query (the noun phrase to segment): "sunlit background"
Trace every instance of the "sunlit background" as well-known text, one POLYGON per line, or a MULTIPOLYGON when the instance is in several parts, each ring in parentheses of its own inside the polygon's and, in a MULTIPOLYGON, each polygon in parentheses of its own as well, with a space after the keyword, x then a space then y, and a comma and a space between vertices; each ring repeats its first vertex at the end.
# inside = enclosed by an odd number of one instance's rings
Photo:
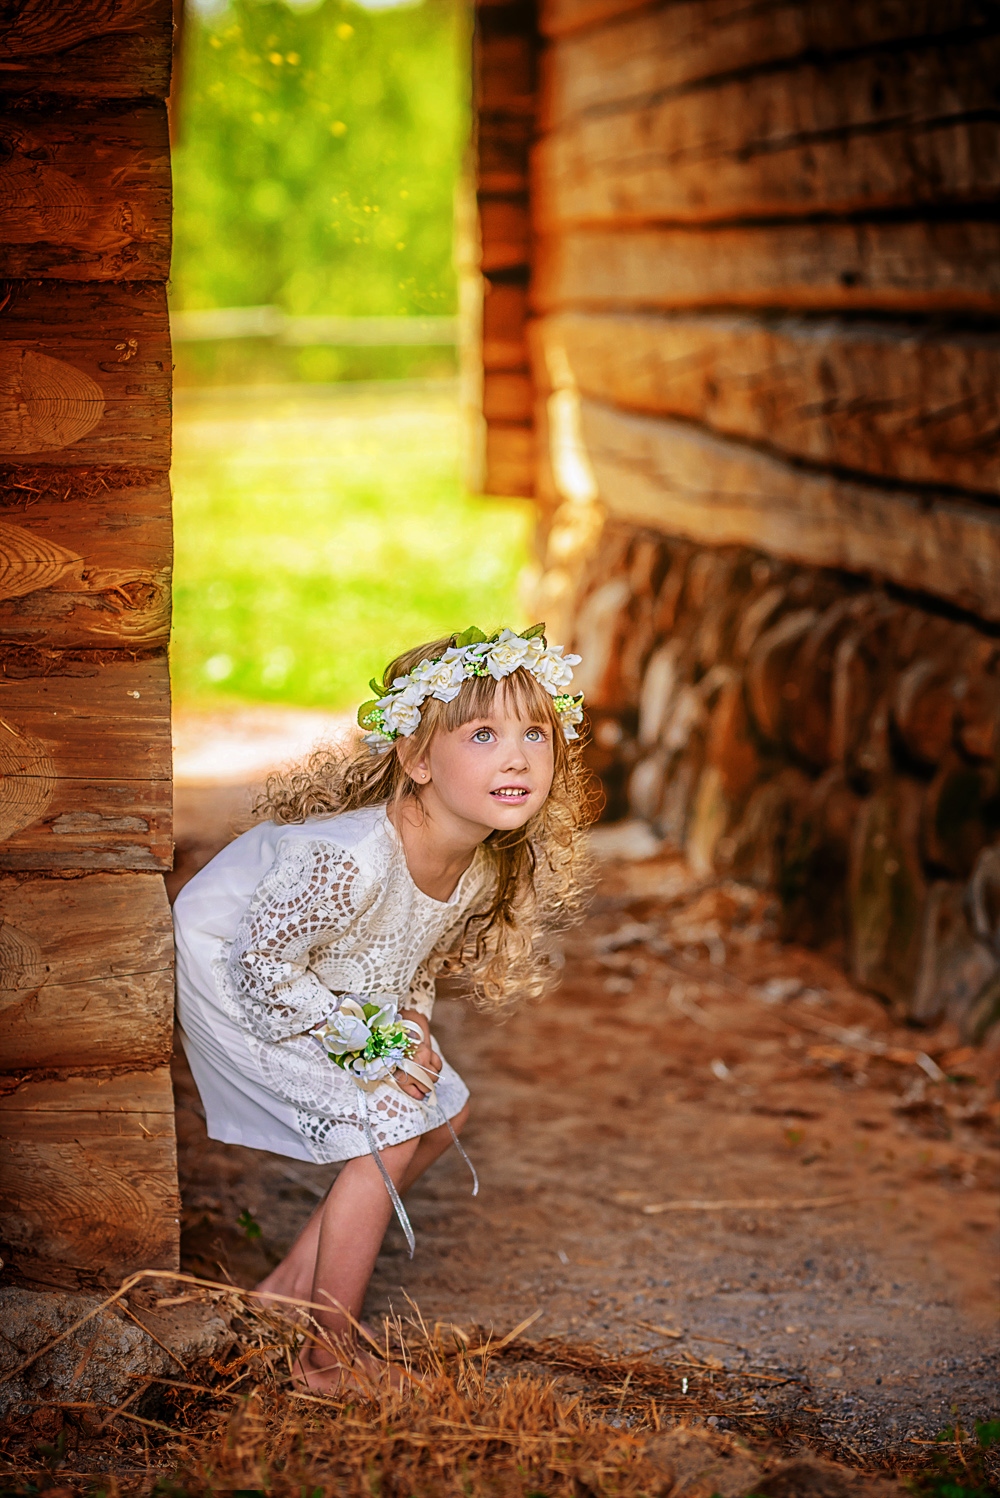
POLYGON ((363 699, 368 678, 402 647, 470 623, 522 622, 516 590, 528 557, 528 505, 467 495, 460 476, 462 432, 458 395, 454 207, 468 140, 468 13, 458 0, 437 0, 377 9, 331 0, 309 7, 244 0, 188 2, 174 158, 175 238, 171 300, 176 385, 173 474, 176 538, 173 674, 177 707, 199 711, 255 703, 339 710, 363 699))

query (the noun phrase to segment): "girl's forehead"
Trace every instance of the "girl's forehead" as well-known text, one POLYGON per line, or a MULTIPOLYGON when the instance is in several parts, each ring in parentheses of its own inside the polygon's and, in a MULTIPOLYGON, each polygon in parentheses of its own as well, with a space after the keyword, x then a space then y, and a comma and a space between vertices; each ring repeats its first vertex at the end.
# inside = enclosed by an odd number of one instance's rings
POLYGON ((514 703, 498 691, 496 696, 490 705, 466 719, 459 727, 468 729, 472 724, 490 725, 507 728, 531 728, 546 721, 543 713, 532 712, 528 704, 514 703))
POLYGON ((492 704, 481 712, 470 717, 460 726, 467 727, 473 724, 489 725, 532 726, 544 722, 544 714, 533 712, 528 706, 512 703, 498 692, 492 704))

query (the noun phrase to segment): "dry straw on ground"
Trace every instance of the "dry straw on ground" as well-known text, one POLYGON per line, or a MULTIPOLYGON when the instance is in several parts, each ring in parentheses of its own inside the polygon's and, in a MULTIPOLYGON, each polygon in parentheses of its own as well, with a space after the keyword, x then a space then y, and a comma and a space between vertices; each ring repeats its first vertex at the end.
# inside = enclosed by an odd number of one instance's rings
MULTIPOLYGON (((154 1275, 155 1299, 135 1275, 112 1300, 137 1295, 162 1308, 198 1297, 230 1313, 234 1341, 225 1356, 161 1379, 143 1379, 127 1406, 109 1410, 83 1401, 50 1401, 22 1411, 7 1427, 0 1480, 5 1493, 104 1494, 109 1498, 260 1493, 282 1498, 373 1498, 585 1498, 589 1495, 674 1495, 678 1498, 736 1498, 752 1492, 783 1494, 792 1470, 781 1458, 753 1400, 753 1389, 781 1377, 762 1369, 730 1374, 714 1358, 677 1357, 665 1364, 546 1341, 530 1344, 520 1336, 525 1324, 503 1338, 446 1324, 427 1325, 418 1311, 384 1324, 384 1353, 413 1370, 415 1381, 405 1394, 380 1386, 344 1397, 322 1397, 293 1386, 292 1373, 297 1346, 322 1334, 307 1303, 293 1302, 278 1311, 262 1307, 247 1292, 187 1276, 154 1275), (702 1412, 725 1416, 738 1434, 725 1436, 700 1427, 702 1412), (170 1277, 183 1283, 162 1294, 170 1277)), ((830 1495, 898 1492, 884 1479, 859 1480, 841 1468, 813 1464, 809 1490, 830 1495)))

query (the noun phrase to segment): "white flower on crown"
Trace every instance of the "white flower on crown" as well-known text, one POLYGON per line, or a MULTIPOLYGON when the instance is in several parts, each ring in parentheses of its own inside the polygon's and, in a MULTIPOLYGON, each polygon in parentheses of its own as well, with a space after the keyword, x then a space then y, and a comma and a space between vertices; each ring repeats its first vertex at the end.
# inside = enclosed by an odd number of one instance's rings
POLYGON ((559 721, 566 739, 573 740, 579 737, 575 726, 583 722, 583 710, 581 705, 576 704, 571 707, 565 708, 558 712, 559 721))
MULTIPOLYGON (((377 752, 383 752, 399 736, 410 736, 420 724, 422 704, 430 697, 449 703, 457 696, 466 678, 489 673, 497 682, 522 667, 531 673, 553 698, 557 716, 567 739, 579 738, 574 726, 582 721, 582 696, 576 699, 562 691, 572 683, 572 667, 580 663, 580 655, 565 655, 563 646, 546 646, 539 625, 529 639, 505 627, 494 640, 481 638, 464 645, 451 646, 437 659, 425 659, 408 675, 395 678, 390 689, 376 701, 364 704, 359 711, 359 725, 366 730, 364 741, 377 752)), ((465 635, 482 634, 471 628, 465 635)))
POLYGON ((531 669, 536 679, 552 696, 556 696, 571 684, 573 675, 572 667, 581 662, 581 657, 577 655, 563 656, 564 646, 548 646, 531 669))
POLYGON ((525 639, 516 635, 509 629, 504 629, 496 642, 490 647, 486 662, 490 674, 498 681, 520 667, 524 667, 534 673, 538 661, 544 653, 545 647, 540 637, 525 639))
POLYGON ((381 700, 379 704, 384 710, 383 720, 385 729, 390 733, 396 733, 409 737, 419 725, 421 716, 420 706, 424 700, 424 695, 418 687, 409 686, 403 692, 381 700))
POLYGON ((409 679, 412 683, 419 683, 425 695, 448 703, 457 696, 465 679, 465 652, 455 647, 450 647, 441 659, 436 661, 424 660, 412 672, 409 679))

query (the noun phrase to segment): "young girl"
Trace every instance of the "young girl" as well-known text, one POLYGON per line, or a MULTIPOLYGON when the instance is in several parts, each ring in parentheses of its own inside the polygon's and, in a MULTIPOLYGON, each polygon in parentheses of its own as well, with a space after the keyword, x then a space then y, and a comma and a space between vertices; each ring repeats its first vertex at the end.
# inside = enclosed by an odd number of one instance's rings
POLYGON ((176 903, 178 1013, 182 1039, 205 1109, 209 1137, 317 1162, 347 1162, 285 1259, 257 1289, 330 1307, 317 1314, 331 1345, 306 1347, 301 1356, 301 1375, 312 1388, 328 1389, 352 1378, 347 1362, 370 1380, 380 1366, 353 1344, 354 1329, 394 1202, 409 1231, 399 1198, 459 1133, 467 1117, 467 1088, 442 1055, 430 1030, 436 973, 459 974, 478 1004, 493 1009, 545 989, 554 967, 545 938, 577 917, 581 903, 586 792, 576 745, 582 698, 567 694, 577 658, 548 645, 540 626, 519 636, 506 629, 487 639, 478 628, 410 650, 391 663, 358 718, 367 735, 348 751, 318 751, 300 768, 271 780, 258 810, 269 817, 229 845, 185 886, 176 903), (343 1065, 375 1004, 381 1020, 404 1027, 406 1046, 384 1063, 343 1065))

